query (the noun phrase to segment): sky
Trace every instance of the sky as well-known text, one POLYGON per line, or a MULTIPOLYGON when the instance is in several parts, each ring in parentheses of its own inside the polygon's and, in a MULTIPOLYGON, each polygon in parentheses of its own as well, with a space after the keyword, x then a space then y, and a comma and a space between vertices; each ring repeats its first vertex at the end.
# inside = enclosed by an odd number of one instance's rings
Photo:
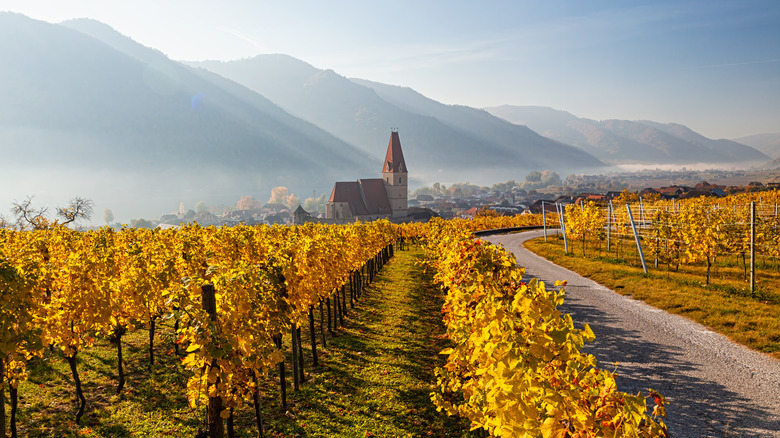
POLYGON ((99 20, 140 43, 159 50, 175 60, 231 60, 272 53, 288 54, 321 69, 331 69, 341 75, 409 87, 438 102, 482 108, 507 104, 547 106, 596 120, 618 119, 681 123, 710 138, 735 138, 755 134, 780 132, 780 4, 775 0, 583 1, 579 0, 507 1, 414 0, 372 1, 159 0, 0 0, 0 8, 50 22, 86 17, 99 20))

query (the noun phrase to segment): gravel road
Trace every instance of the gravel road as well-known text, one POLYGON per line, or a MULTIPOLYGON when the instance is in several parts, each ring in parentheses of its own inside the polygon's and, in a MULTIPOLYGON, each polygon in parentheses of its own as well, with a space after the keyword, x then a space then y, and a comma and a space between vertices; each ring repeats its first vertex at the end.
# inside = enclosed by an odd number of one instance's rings
POLYGON ((668 401, 666 422, 672 437, 780 437, 780 361, 737 344, 703 326, 683 317, 670 314, 619 294, 595 282, 549 262, 523 248, 523 241, 542 235, 542 230, 516 234, 490 236, 483 239, 502 245, 516 256, 519 265, 526 267, 526 276, 538 278, 551 286, 557 280, 567 280, 566 297, 562 310, 572 315, 576 324, 588 323, 596 334, 596 340, 585 347, 585 351, 594 354, 603 368, 612 369, 617 361, 618 387, 621 391, 634 393, 652 388, 665 396, 668 401))

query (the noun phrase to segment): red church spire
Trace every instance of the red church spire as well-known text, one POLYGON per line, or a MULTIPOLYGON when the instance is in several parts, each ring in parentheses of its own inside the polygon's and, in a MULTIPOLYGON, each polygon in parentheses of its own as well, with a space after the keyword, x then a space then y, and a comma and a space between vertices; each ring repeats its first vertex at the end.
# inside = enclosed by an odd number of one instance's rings
POLYGON ((382 173, 407 173, 407 170, 404 158, 398 133, 397 131, 391 131, 391 137, 389 142, 382 173))

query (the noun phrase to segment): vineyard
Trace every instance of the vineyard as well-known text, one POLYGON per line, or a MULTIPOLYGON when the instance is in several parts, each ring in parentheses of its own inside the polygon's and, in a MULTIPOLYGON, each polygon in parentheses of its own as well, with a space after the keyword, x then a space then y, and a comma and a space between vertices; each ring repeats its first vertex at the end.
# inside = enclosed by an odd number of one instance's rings
MULTIPOLYGON (((0 357, 3 394, 9 389, 11 435, 16 437, 19 383, 31 378, 27 364, 61 360, 67 362, 75 394, 74 421, 79 425, 89 405, 77 359, 91 351, 97 343, 108 341, 116 350, 116 394, 133 390, 125 387, 127 371, 137 376, 142 370, 124 370, 123 345, 140 331, 148 331, 148 376, 153 379, 156 367, 171 366, 170 359, 155 357, 157 333, 163 325, 174 357, 184 356, 180 364, 191 416, 202 418, 203 436, 234 436, 234 416, 254 411, 256 434, 263 437, 260 398, 274 380, 278 383, 277 398, 283 412, 286 408, 289 370, 296 392, 306 379, 304 353, 311 355, 310 365, 318 366, 317 347, 325 347, 383 266, 397 250, 410 245, 425 245, 428 265, 447 294, 442 313, 452 347, 444 351, 448 362, 437 371, 439 390, 432 395, 434 404, 449 414, 464 417, 478 433, 494 436, 544 435, 615 436, 637 433, 659 435, 666 429, 657 417, 663 414, 663 397, 651 391, 647 394, 657 403, 650 417, 644 396, 619 393, 611 373, 597 368, 594 357, 578 352, 584 343, 594 338, 589 330, 574 330, 572 319, 556 310, 565 293, 548 289, 540 282, 521 284, 522 271, 506 253, 471 237, 472 230, 541 224, 540 215, 399 225, 383 221, 345 226, 248 227, 204 228, 193 224, 176 230, 113 229, 79 232, 55 226, 33 231, 0 230, 0 291, 2 298, 0 357)), ((5 426, 5 401, 1 415, 5 426)))
POLYGON ((436 369, 438 391, 431 396, 437 406, 451 415, 458 415, 469 419, 473 428, 481 428, 486 436, 508 437, 529 436, 561 437, 570 436, 666 436, 666 429, 659 417, 665 415, 664 398, 650 388, 646 396, 641 393, 634 395, 618 392, 612 372, 598 369, 595 357, 579 352, 584 344, 595 338, 587 324, 582 330, 575 329, 571 316, 562 314, 557 308, 564 302, 565 290, 548 289, 544 283, 534 279, 527 283, 522 281, 524 270, 516 265, 514 258, 502 249, 477 239, 453 224, 439 223, 431 225, 426 243, 429 265, 435 272, 434 278, 447 292, 442 313, 452 347, 441 352, 448 356, 445 365, 436 369), (654 401, 653 414, 647 415, 647 397, 654 401))
MULTIPOLYGON (((705 268, 704 283, 709 286, 713 269, 718 268, 725 277, 742 278, 751 294, 756 294, 756 279, 764 272, 771 275, 780 268, 780 219, 778 215, 780 196, 777 191, 720 198, 699 198, 682 201, 676 200, 664 201, 622 197, 602 208, 593 202, 567 205, 563 216, 565 252, 577 251, 584 256, 589 250, 620 262, 635 263, 645 269, 680 271, 681 266, 701 266, 705 268)), ((771 287, 773 281, 763 284, 771 287)))

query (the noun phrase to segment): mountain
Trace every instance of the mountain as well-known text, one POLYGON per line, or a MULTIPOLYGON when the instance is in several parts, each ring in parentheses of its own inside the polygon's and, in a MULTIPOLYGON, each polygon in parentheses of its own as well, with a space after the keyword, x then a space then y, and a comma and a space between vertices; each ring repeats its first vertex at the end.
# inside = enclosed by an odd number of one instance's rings
POLYGON ((675 164, 679 165, 700 163, 725 164, 745 164, 765 162, 769 157, 755 148, 730 140, 714 140, 705 137, 680 124, 665 124, 649 121, 608 120, 598 121, 577 117, 567 112, 541 107, 504 105, 485 109, 490 113, 514 123, 527 126, 545 136, 582 148, 600 159, 610 163, 675 164))
POLYGON ((463 132, 480 141, 500 145, 508 151, 520 151, 521 153, 531 155, 531 160, 538 160, 537 168, 548 168, 553 169, 566 166, 559 162, 564 159, 569 162, 580 163, 583 168, 596 167, 600 165, 593 157, 579 149, 557 141, 552 141, 525 126, 519 126, 497 117, 484 110, 460 105, 445 105, 428 98, 410 88, 383 84, 359 79, 352 79, 352 81, 370 88, 381 98, 404 110, 426 117, 432 117, 443 123, 452 129, 463 132))
POLYGON ((780 158, 780 133, 768 133, 766 134, 760 134, 734 139, 734 141, 747 145, 759 150, 772 158, 780 158))
MULTIPOLYGON (((181 202, 191 205, 202 199, 210 204, 232 204, 243 195, 266 196, 274 185, 285 185, 305 196, 313 189, 329 190, 334 180, 376 174, 381 168, 380 161, 313 125, 291 115, 260 95, 224 78, 171 61, 160 52, 142 46, 101 23, 81 19, 59 25, 33 20, 18 14, 0 13, 0 111, 0 152, 11 172, 6 172, 0 181, 4 188, 2 202, 34 194, 44 198, 82 196, 113 209, 117 216, 126 220, 129 215, 155 214, 176 208, 181 202)), ((375 156, 383 151, 387 138, 374 144, 375 156)))
POLYGON ((285 55, 263 55, 248 59, 226 62, 212 61, 187 63, 214 72, 244 85, 265 96, 289 112, 321 127, 334 135, 365 151, 386 139, 390 127, 398 128, 411 178, 428 183, 438 180, 465 181, 491 183, 503 179, 520 179, 528 171, 536 169, 551 169, 560 172, 598 168, 603 165, 598 160, 578 149, 543 137, 526 128, 510 124, 483 111, 467 107, 442 105, 408 89, 346 78, 330 70, 320 70, 304 62, 285 55))

